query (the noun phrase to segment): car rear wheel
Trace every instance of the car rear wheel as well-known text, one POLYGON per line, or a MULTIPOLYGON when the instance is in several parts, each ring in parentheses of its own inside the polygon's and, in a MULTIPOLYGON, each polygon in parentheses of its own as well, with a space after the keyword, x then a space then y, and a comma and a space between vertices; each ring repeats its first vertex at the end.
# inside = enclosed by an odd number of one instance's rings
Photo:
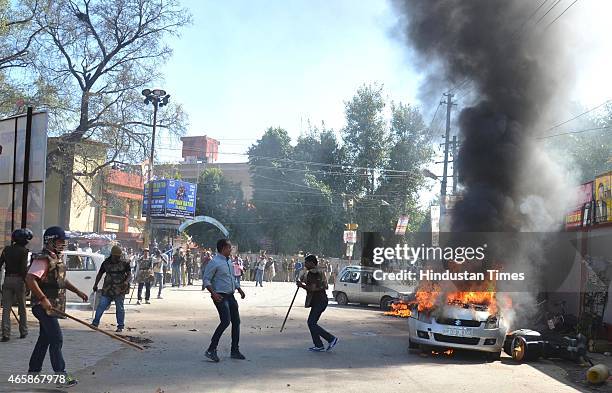
POLYGON ((336 296, 336 300, 339 305, 347 305, 348 303, 348 298, 346 294, 342 292, 339 292, 336 296))

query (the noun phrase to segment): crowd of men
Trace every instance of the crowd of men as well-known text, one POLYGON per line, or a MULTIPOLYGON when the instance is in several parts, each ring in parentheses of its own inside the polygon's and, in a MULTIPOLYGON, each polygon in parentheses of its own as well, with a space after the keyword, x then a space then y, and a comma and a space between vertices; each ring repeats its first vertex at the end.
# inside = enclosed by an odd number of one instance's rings
POLYGON ((136 305, 150 304, 152 288, 157 288, 157 299, 162 299, 163 288, 167 285, 177 287, 194 285, 196 279, 202 279, 202 290, 209 291, 220 316, 220 323, 214 333, 205 356, 215 362, 219 361, 216 348, 223 331, 232 324, 232 358, 245 359, 238 347, 240 318, 234 292, 238 292, 244 300, 245 295, 240 286, 241 281, 255 281, 257 287, 272 281, 293 282, 308 292, 306 307, 311 307, 308 324, 315 346, 308 349, 315 352, 330 351, 339 340, 319 326, 318 320, 327 306, 326 289, 338 270, 327 261, 309 254, 305 259, 291 258, 274 259, 263 251, 255 256, 232 254, 232 246, 228 239, 220 239, 214 250, 208 249, 160 247, 144 248, 139 252, 114 244, 100 266, 91 265, 94 253, 90 243, 84 247, 74 242, 70 243, 65 231, 59 227, 49 227, 43 235, 43 249, 30 251, 27 247, 34 234, 28 229, 18 229, 12 233, 11 244, 3 249, 0 255, 0 271, 6 270, 2 290, 2 342, 9 341, 11 336, 10 316, 14 302, 18 306, 19 338, 27 337, 26 288, 31 292, 32 314, 40 323, 39 337, 30 358, 28 373, 40 373, 48 351, 54 373, 64 375, 64 384, 70 386, 77 383, 76 379, 68 374, 62 353, 63 336, 58 319, 65 318, 66 290, 74 292, 86 303, 89 299, 89 288, 78 288, 68 280, 65 271, 98 268, 92 290, 95 313, 91 325, 97 329, 106 310, 114 302, 116 309, 117 334, 125 328, 125 298, 137 292, 136 305), (66 249, 78 253, 68 253, 64 262, 62 255, 66 249), (321 337, 328 342, 327 349, 322 345, 321 337))

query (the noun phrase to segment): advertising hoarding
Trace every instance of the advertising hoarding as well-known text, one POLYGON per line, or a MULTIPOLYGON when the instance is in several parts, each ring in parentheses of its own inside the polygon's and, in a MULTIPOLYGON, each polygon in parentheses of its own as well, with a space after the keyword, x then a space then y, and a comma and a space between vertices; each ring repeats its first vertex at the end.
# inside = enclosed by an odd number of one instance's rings
MULTIPOLYGON (((161 179, 152 182, 152 186, 151 217, 166 217, 191 218, 195 216, 195 212, 197 185, 195 184, 173 179, 161 179)), ((148 194, 149 186, 147 182, 144 187, 143 210, 143 215, 148 214, 148 194)))
POLYGON ((612 222, 612 215, 610 211, 612 204, 612 192, 611 188, 612 182, 612 171, 596 177, 594 186, 595 198, 595 219, 596 223, 605 223, 612 222))
POLYGON ((583 219, 585 216, 585 208, 587 213, 589 211, 590 205, 593 198, 593 186, 594 182, 589 182, 578 186, 576 191, 577 193, 576 205, 566 216, 566 220, 565 227, 569 229, 579 227, 583 225, 583 219))

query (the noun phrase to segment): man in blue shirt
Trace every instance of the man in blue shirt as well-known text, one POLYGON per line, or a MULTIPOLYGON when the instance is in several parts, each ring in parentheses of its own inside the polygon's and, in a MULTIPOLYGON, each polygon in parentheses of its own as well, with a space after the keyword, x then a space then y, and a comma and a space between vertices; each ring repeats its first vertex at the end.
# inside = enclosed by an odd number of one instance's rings
POLYGON ((297 280, 299 279, 302 271, 304 267, 303 263, 298 260, 295 264, 295 275, 294 279, 297 280))
POLYGON ((231 320, 232 327, 231 338, 231 358, 244 360, 246 358, 239 352, 240 321, 238 305, 233 293, 237 290, 243 300, 246 295, 240 287, 240 283, 235 280, 232 260, 230 258, 232 245, 228 239, 220 239, 217 243, 217 253, 213 259, 207 264, 204 273, 203 284, 210 293, 219 314, 220 319, 220 323, 213 334, 209 348, 205 353, 206 358, 218 363, 220 360, 217 354, 217 347, 222 334, 229 325, 231 320))

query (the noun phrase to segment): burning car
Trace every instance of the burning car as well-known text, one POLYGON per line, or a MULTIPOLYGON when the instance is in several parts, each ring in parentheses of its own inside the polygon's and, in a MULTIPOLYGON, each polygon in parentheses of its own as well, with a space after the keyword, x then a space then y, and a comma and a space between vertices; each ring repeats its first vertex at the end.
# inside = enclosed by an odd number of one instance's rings
MULTIPOLYGON (((499 359, 507 332, 507 328, 502 317, 498 311, 492 294, 488 293, 469 292, 443 295, 444 301, 437 300, 435 304, 419 298, 419 292, 408 319, 409 335, 409 348, 414 349, 419 348, 429 350, 434 350, 451 348, 485 352, 491 360, 499 359)), ((434 297, 441 297, 436 292, 434 297)))

